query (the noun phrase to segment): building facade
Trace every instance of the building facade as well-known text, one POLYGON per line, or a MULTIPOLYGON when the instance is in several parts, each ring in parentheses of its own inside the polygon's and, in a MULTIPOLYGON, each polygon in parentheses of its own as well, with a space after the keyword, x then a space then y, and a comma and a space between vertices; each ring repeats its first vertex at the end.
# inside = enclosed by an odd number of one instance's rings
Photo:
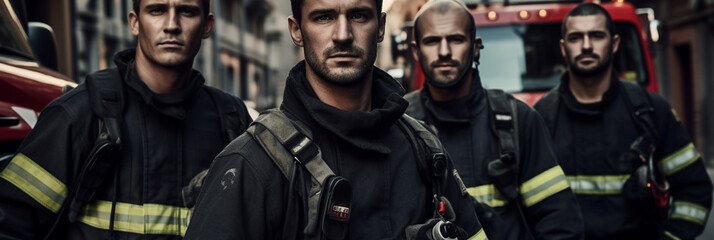
MULTIPOLYGON (((287 74, 286 65, 292 66, 300 56, 290 41, 287 25, 287 15, 283 12, 274 10, 286 7, 288 13, 291 7, 287 4, 276 4, 271 0, 212 0, 211 9, 215 17, 215 26, 212 37, 204 40, 201 49, 195 60, 194 68, 202 72, 207 80, 207 85, 216 87, 246 100, 248 104, 260 110, 277 106, 282 95, 284 79, 287 74)), ((124 49, 136 47, 136 39, 131 33, 128 22, 128 13, 133 10, 132 1, 124 0, 75 0, 63 1, 41 0, 26 0, 29 20, 48 23, 55 31, 58 48, 59 64, 59 71, 69 76, 79 83, 90 73, 113 66, 113 54, 124 49)))

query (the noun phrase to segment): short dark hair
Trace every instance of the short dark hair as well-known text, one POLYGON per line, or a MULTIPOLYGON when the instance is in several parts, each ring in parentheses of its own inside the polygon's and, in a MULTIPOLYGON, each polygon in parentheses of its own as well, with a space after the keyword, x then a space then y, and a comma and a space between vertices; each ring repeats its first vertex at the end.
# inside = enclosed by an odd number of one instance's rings
MULTIPOLYGON (((206 18, 208 15, 210 11, 210 4, 211 0, 201 0, 202 5, 203 13, 204 18, 206 18)), ((133 4, 133 8, 134 12, 138 15, 140 12, 140 4, 141 0, 132 0, 133 4)))
POLYGON ((422 7, 415 17, 413 24, 413 34, 415 41, 416 45, 419 46, 419 41, 420 31, 418 27, 418 21, 421 15, 433 5, 437 12, 441 14, 446 14, 448 11, 456 9, 451 2, 455 3, 461 6, 467 16, 469 16, 467 20, 470 22, 468 31, 470 34, 468 37, 472 43, 476 37, 476 28, 475 21, 473 17, 466 6, 459 2, 454 0, 445 0, 441 1, 437 0, 432 0, 434 1, 430 1, 422 7))
POLYGON ((610 34, 610 37, 613 38, 615 34, 615 29, 614 24, 610 15, 603 7, 597 4, 591 3, 584 3, 579 5, 570 11, 564 19, 562 23, 561 32, 561 37, 565 39, 566 29, 566 25, 569 17, 574 16, 584 16, 597 15, 601 15, 605 16, 606 20, 606 27, 610 34))
MULTIPOLYGON (((293 17, 296 19, 298 24, 301 24, 302 11, 302 7, 305 0, 291 0, 291 5, 293 17)), ((376 4, 377 8, 377 17, 382 11, 382 4, 383 0, 374 0, 376 4)))

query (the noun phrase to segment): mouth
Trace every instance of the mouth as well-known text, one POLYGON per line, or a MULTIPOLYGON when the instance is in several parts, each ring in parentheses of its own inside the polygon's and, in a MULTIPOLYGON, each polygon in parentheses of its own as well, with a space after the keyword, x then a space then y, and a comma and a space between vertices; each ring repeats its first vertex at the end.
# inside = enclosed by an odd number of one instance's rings
POLYGON ((339 54, 334 54, 329 56, 330 59, 340 62, 345 61, 352 61, 358 58, 358 55, 350 53, 337 53, 339 54))
POLYGON ((432 64, 432 66, 435 70, 442 71, 447 71, 453 69, 457 67, 457 64, 456 64, 452 62, 440 62, 438 63, 432 64))
POLYGON ((166 40, 168 41, 164 41, 160 43, 159 42, 159 46, 161 46, 169 48, 179 48, 185 45, 184 44, 184 43, 180 41, 174 40, 166 40))

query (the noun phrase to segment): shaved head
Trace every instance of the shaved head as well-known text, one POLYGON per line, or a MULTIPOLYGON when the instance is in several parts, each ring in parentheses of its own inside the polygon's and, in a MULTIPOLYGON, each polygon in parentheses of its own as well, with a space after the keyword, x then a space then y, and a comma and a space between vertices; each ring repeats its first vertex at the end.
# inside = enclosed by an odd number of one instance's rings
MULTIPOLYGON (((458 14, 462 14, 464 20, 469 22, 469 29, 466 31, 470 33, 470 38, 472 41, 474 37, 475 39, 476 29, 475 22, 471 14, 466 6, 462 2, 455 0, 432 0, 425 3, 417 13, 414 20, 414 35, 415 39, 420 39, 419 18, 424 14, 428 12, 431 13, 436 13, 441 15, 448 14, 455 12, 458 14)), ((417 41, 417 45, 420 43, 417 41)))

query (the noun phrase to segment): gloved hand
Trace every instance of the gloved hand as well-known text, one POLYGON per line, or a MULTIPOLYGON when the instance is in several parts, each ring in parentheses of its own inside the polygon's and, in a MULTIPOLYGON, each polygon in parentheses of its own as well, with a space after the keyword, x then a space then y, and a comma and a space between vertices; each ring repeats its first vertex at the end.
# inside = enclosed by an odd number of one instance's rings
POLYGON ((411 225, 407 227, 406 232, 406 238, 409 240, 454 240, 459 239, 459 236, 462 235, 461 231, 458 226, 453 223, 443 220, 439 218, 431 218, 426 223, 422 224, 411 225))

